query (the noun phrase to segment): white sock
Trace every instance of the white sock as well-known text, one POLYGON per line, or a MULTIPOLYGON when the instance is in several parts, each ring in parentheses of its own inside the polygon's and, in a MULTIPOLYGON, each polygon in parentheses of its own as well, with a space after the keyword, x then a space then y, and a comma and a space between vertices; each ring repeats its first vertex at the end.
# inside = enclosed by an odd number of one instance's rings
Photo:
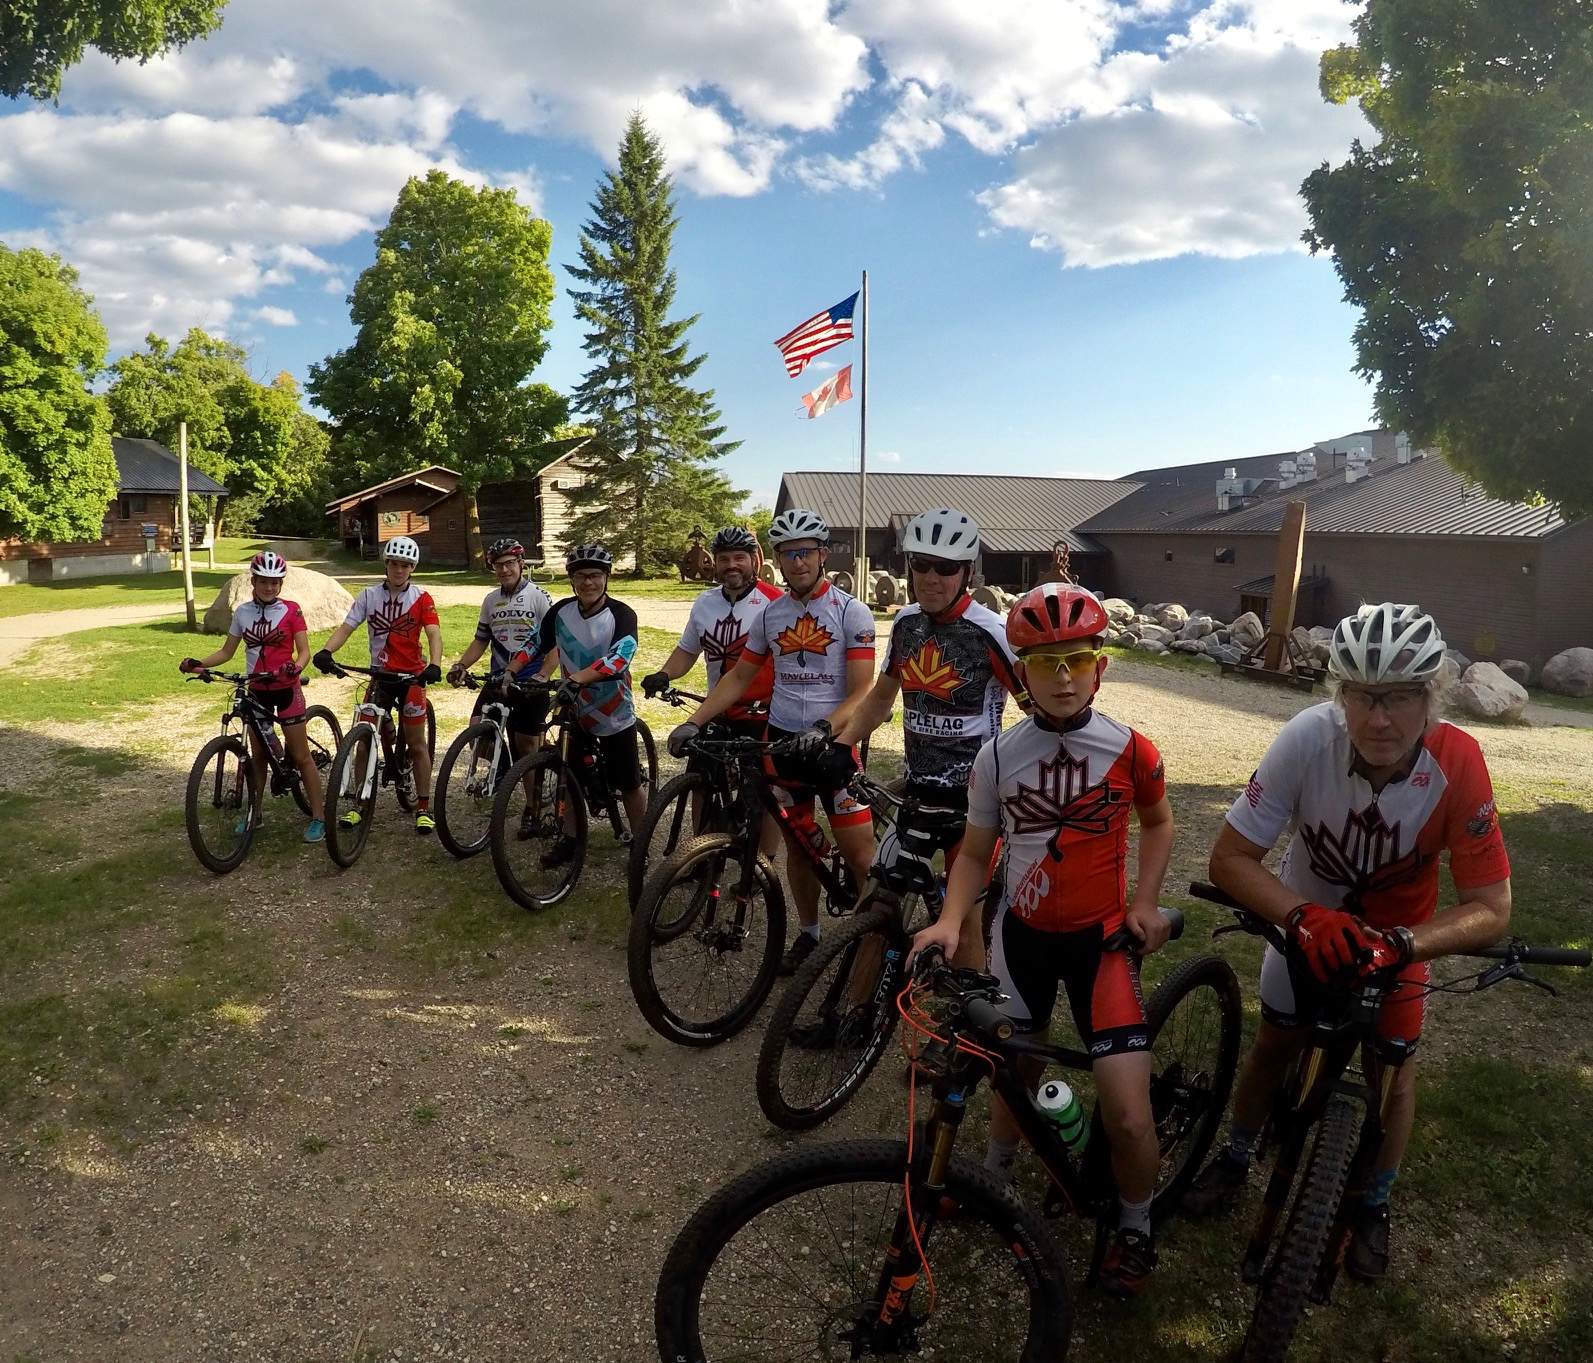
POLYGON ((820 926, 816 921, 814 924, 801 926, 801 932, 809 936, 815 941, 819 940, 820 934, 820 926))
POLYGON ((1132 1203, 1125 1199, 1120 1198, 1120 1213, 1119 1228, 1133 1230, 1147 1236, 1151 1236, 1151 1221, 1150 1217, 1151 1199, 1132 1203))

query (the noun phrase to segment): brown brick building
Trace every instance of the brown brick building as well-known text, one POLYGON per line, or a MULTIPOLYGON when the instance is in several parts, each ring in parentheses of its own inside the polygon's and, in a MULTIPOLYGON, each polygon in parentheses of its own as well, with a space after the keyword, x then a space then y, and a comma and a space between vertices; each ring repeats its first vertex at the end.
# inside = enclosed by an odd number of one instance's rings
POLYGON ((456 471, 435 464, 334 499, 327 506, 327 514, 336 518, 338 539, 347 547, 369 558, 378 557, 381 544, 400 535, 415 538, 425 561, 435 557, 426 508, 454 490, 461 477, 456 471))

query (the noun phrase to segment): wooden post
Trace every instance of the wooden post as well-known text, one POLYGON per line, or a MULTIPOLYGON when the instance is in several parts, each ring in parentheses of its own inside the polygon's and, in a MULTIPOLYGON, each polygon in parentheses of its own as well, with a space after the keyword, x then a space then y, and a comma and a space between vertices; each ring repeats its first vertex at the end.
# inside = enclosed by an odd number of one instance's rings
POLYGON ((1306 506, 1304 501, 1295 500, 1287 503, 1278 541, 1273 594, 1264 655, 1264 665, 1268 671, 1281 671, 1288 654, 1288 638, 1293 626, 1302 561, 1306 506))
POLYGON ((179 527, 183 556, 184 591, 187 626, 190 631, 196 630, 197 626, 191 563, 188 492, 187 444, 186 421, 179 423, 179 527))
POLYGON ((211 570, 215 568, 215 548, 217 536, 216 509, 216 497, 212 495, 207 498, 207 534, 208 566, 211 570))

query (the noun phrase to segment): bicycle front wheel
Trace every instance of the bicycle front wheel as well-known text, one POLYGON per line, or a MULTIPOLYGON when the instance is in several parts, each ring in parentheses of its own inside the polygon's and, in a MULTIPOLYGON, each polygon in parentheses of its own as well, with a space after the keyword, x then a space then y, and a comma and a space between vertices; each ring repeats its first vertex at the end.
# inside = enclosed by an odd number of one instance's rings
POLYGON ((774 983, 785 932, 785 903, 779 880, 769 863, 742 839, 719 833, 698 838, 681 846, 649 876, 631 920, 628 945, 628 971, 631 990, 646 1020, 663 1036, 681 1045, 706 1046, 726 1040, 747 1025, 766 999, 774 983))
POLYGON ((1283 1363, 1303 1315, 1342 1200, 1358 1133, 1357 1111, 1347 1099, 1331 1099, 1318 1125, 1312 1148, 1273 1261, 1265 1272, 1241 1357, 1244 1363, 1283 1363))
POLYGON ((1056 1363, 1067 1349, 1071 1318, 1062 1261, 1046 1224, 982 1170, 959 1158, 950 1160, 943 1193, 926 1194, 914 1180, 912 1219, 929 1271, 903 1282, 898 1259, 912 1244, 899 1242, 908 1161, 904 1141, 854 1140, 793 1151, 749 1171, 712 1197, 680 1231, 663 1265, 654 1302, 659 1357, 671 1360, 784 1360, 906 1356, 1008 1363, 1056 1363), (911 1291, 897 1323, 881 1326, 881 1285, 894 1293, 911 1291), (957 1204, 957 1216, 939 1220, 943 1195, 957 1204))
POLYGON ((494 867, 505 892, 525 909, 537 909, 554 905, 569 896, 582 870, 588 835, 585 799, 556 750, 545 748, 521 758, 503 775, 493 802, 490 837, 494 867))
MULTIPOLYGON (((328 707, 315 705, 306 708, 302 730, 305 735, 311 757, 316 767, 324 795, 330 769, 342 740, 342 732, 338 719, 328 707)), ((291 794, 301 813, 308 817, 312 813, 302 779, 292 783, 291 794)))
POLYGON ((373 724, 363 721, 353 726, 339 748, 330 769, 325 796, 327 849, 335 864, 345 869, 353 866, 363 852, 371 831, 379 781, 375 769, 379 738, 373 724))
POLYGON ((638 906, 647 874, 685 842, 704 833, 722 831, 724 820, 707 774, 688 769, 667 781, 652 799, 642 823, 632 840, 627 863, 629 901, 633 909, 638 906))
POLYGON ((761 1109, 773 1124, 793 1131, 813 1128, 838 1112, 862 1086, 887 1047, 897 1019, 896 994, 904 943, 892 927, 892 911, 878 906, 863 909, 824 935, 819 945, 797 971, 773 1012, 760 1049, 755 1084, 761 1109))
POLYGON ((237 868, 248 855, 260 809, 261 791, 244 743, 235 735, 221 734, 204 745, 191 768, 185 795, 185 820, 190 844, 198 860, 214 874, 225 874, 237 868))
POLYGON ((435 781, 435 814, 439 840, 454 857, 464 859, 482 852, 490 843, 492 810, 500 776, 509 768, 507 734, 500 750, 498 746, 499 726, 487 719, 471 725, 456 737, 441 762, 435 781), (494 763, 494 753, 499 752, 499 760, 494 763))

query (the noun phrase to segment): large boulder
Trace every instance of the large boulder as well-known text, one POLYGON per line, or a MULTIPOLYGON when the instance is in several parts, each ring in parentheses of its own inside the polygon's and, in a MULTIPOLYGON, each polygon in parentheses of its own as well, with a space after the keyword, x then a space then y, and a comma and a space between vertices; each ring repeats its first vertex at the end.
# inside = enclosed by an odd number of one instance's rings
POLYGON ((1175 603, 1160 603, 1150 611, 1157 624, 1176 633, 1183 628, 1189 618, 1188 613, 1182 605, 1175 603))
POLYGON ((1313 641, 1309 632, 1305 627, 1296 625, 1290 632, 1290 639, 1291 643, 1300 656, 1309 659, 1313 650, 1313 641))
POLYGON ((1469 667, 1458 684, 1451 688, 1447 698, 1453 707, 1470 716, 1491 721, 1513 722, 1521 720, 1528 698, 1527 690, 1490 662, 1477 662, 1469 667))
POLYGON ((1593 647, 1573 647, 1555 655, 1544 665, 1540 680, 1543 689, 1557 694, 1575 697, 1586 697, 1593 694, 1593 647))
POLYGON ((1247 611, 1235 619, 1229 626, 1230 641, 1242 650, 1247 648, 1260 641, 1264 635, 1265 629, 1259 617, 1253 612, 1247 611))
POLYGON ((1522 660, 1506 659, 1497 664, 1502 672, 1522 686, 1530 686, 1534 684, 1534 670, 1528 662, 1522 660))
POLYGON ((1111 597, 1106 599, 1101 603, 1110 621, 1116 625, 1122 625, 1133 619, 1136 613, 1135 607, 1121 598, 1111 597))
POLYGON ((1153 639, 1141 638, 1136 641, 1134 645, 1135 650, 1155 654, 1165 654, 1168 650, 1168 646, 1165 642, 1153 639))
POLYGON ((1472 665, 1472 661, 1457 649, 1446 649, 1440 668, 1440 680, 1444 686, 1451 686, 1458 683, 1472 665))
POLYGON ((1202 642, 1198 640, 1175 639, 1168 646, 1171 651, 1183 654, 1204 656, 1202 642))
MULTIPOLYGON (((347 590, 332 577, 296 566, 289 566, 281 596, 298 604, 311 634, 329 631, 344 620, 354 600, 347 590)), ((203 631, 212 634, 226 634, 237 606, 250 598, 252 591, 250 573, 246 570, 228 579, 204 614, 203 631)))
POLYGON ((1139 627, 1138 637, 1141 642, 1155 642, 1167 647, 1176 637, 1171 629, 1155 624, 1146 624, 1139 627))
POLYGON ((1198 641, 1212 634, 1215 629, 1215 624, 1209 616, 1201 615, 1194 615, 1187 620, 1179 632, 1179 639, 1187 641, 1198 641))

